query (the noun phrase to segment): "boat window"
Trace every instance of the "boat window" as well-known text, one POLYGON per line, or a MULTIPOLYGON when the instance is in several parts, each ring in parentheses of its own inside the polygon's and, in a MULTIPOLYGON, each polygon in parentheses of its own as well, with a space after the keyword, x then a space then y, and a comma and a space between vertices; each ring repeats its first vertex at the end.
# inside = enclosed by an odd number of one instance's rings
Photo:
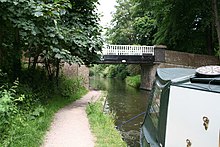
POLYGON ((158 126, 159 117, 160 101, 162 89, 156 84, 155 83, 155 88, 153 92, 153 96, 152 103, 150 108, 150 112, 149 114, 152 120, 154 127, 157 128, 158 126))

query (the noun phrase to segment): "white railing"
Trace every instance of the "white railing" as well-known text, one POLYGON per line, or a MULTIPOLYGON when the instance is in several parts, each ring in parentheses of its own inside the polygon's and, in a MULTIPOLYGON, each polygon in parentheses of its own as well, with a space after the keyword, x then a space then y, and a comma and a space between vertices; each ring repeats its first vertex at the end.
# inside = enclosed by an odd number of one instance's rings
POLYGON ((105 45, 105 46, 102 50, 102 55, 137 55, 150 54, 154 56, 154 46, 146 46, 130 45, 105 45))

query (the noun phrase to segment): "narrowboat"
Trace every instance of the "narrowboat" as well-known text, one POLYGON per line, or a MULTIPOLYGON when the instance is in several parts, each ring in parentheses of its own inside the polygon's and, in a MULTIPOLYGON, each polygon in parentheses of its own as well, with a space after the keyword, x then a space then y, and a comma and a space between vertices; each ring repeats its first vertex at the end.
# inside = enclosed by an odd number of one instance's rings
POLYGON ((220 66, 206 66, 196 69, 174 68, 157 68, 156 77, 147 108, 143 123, 141 126, 140 141, 141 147, 220 147, 220 66))

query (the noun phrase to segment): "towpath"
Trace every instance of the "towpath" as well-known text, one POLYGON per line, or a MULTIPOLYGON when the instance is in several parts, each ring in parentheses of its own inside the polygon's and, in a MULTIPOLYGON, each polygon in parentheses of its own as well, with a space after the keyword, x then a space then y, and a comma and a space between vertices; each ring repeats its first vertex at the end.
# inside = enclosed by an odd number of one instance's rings
POLYGON ((43 144, 42 147, 94 147, 95 139, 90 130, 87 115, 85 110, 88 103, 89 102, 95 101, 100 97, 101 93, 100 91, 90 91, 89 93, 84 96, 80 99, 65 107, 57 112, 54 119, 50 129, 47 133, 43 144))

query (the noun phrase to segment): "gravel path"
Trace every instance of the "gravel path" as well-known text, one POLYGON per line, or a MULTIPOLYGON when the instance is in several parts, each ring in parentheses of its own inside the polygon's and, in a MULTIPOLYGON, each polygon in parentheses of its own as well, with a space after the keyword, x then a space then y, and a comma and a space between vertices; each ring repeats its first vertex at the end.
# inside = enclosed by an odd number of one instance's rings
POLYGON ((100 91, 90 91, 89 93, 84 96, 80 99, 74 102, 70 105, 62 109, 56 113, 56 114, 51 127, 49 131, 47 132, 44 143, 42 147, 94 147, 95 138, 93 136, 90 130, 87 115, 85 111, 86 107, 89 101, 90 102, 95 101, 100 97, 101 93, 100 91))

